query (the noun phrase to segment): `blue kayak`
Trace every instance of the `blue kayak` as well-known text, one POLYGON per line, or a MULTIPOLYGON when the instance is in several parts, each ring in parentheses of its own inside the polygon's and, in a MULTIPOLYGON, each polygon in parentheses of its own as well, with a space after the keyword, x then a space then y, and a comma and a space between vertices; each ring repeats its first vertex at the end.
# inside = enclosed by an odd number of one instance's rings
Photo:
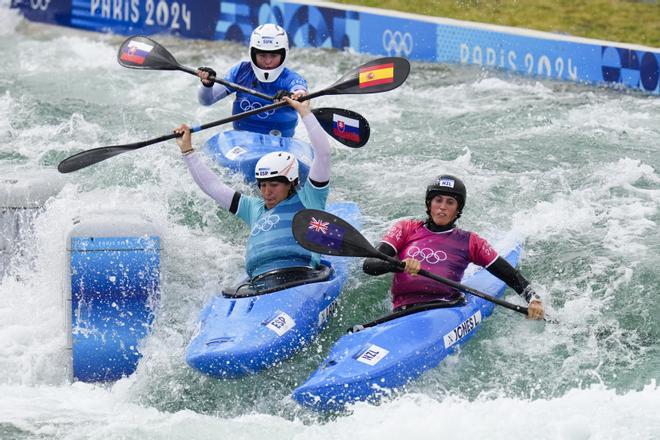
MULTIPOLYGON (((464 305, 441 308, 433 308, 406 315, 344 335, 332 348, 329 355, 319 368, 301 386, 294 390, 293 397, 301 405, 317 411, 341 411, 347 404, 359 401, 375 402, 416 378, 426 371, 435 367, 446 357, 471 338, 485 318, 492 314, 495 304, 468 294, 464 305)), ((507 285, 483 269, 463 280, 463 284, 493 296, 501 297, 507 285)), ((517 265, 521 250, 519 246, 507 253, 506 259, 513 265, 517 265)))
POLYGON ((300 182, 305 182, 314 156, 311 145, 298 139, 282 137, 236 130, 230 130, 216 134, 205 143, 203 150, 212 157, 215 162, 224 167, 244 175, 246 181, 252 183, 256 181, 254 172, 257 161, 265 154, 275 151, 285 151, 293 153, 299 161, 300 182))
MULTIPOLYGON (((223 378, 235 378, 261 371, 291 356, 319 333, 336 307, 336 302, 347 279, 349 266, 356 259, 344 257, 328 257, 321 260, 327 279, 261 294, 241 296, 228 289, 212 298, 199 315, 197 329, 187 348, 185 361, 193 368, 212 377, 223 378)), ((355 202, 331 203, 326 210, 345 219, 355 227, 360 228, 360 212, 355 202)))

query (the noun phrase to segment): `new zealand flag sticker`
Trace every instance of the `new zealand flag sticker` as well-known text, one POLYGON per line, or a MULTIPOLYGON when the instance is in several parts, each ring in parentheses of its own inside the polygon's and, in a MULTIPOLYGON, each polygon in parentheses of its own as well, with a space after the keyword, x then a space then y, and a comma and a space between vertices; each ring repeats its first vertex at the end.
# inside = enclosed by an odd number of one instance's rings
POLYGON ((345 232, 344 228, 338 226, 312 217, 308 225, 306 237, 308 241, 322 246, 329 249, 333 249, 337 250, 341 249, 345 232))

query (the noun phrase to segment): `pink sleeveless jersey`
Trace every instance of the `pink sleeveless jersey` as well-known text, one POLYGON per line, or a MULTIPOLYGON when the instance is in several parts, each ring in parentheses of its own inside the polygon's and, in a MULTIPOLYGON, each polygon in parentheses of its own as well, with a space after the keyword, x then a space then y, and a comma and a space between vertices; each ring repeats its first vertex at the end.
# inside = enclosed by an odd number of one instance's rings
MULTIPOLYGON (((433 232, 424 227, 424 221, 407 219, 397 222, 382 240, 392 246, 397 252, 398 259, 415 258, 421 262, 421 268, 459 283, 469 262, 485 267, 494 262, 498 255, 488 242, 475 233, 456 228, 443 232, 433 232)), ((459 296, 455 289, 423 276, 412 276, 406 273, 395 273, 391 293, 394 308, 406 305, 437 300, 450 300, 459 296)))

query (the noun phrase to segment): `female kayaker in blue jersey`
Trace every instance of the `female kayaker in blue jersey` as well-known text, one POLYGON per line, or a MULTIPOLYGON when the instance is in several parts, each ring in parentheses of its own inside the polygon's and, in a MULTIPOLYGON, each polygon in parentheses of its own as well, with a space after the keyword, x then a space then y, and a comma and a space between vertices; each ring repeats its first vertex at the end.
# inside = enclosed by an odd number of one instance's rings
MULTIPOLYGON (((249 49, 250 60, 239 63, 232 67, 225 77, 226 80, 280 99, 288 94, 295 98, 307 94, 307 82, 297 73, 284 67, 288 59, 289 45, 287 33, 283 28, 274 24, 265 24, 256 28, 251 35, 249 49)), ((286 106, 276 110, 272 110, 235 121, 233 125, 235 129, 290 137, 294 134, 298 118, 296 112, 293 108, 286 106)), ((216 72, 208 67, 200 67, 197 71, 202 83, 198 91, 198 99, 201 105, 210 106, 236 90, 208 80, 216 77, 216 72)), ((233 105, 232 115, 262 107, 273 103, 242 91, 236 91, 236 98, 233 105)))
POLYGON ((284 97, 287 103, 299 113, 308 133, 314 152, 314 157, 306 182, 298 189, 298 161, 291 153, 280 151, 268 153, 257 162, 255 171, 260 197, 246 195, 236 191, 225 184, 203 163, 201 155, 193 150, 189 126, 183 125, 173 131, 184 135, 176 140, 186 163, 195 181, 201 189, 221 206, 247 223, 251 230, 247 243, 246 270, 250 279, 278 269, 293 267, 316 268, 320 259, 319 255, 306 250, 296 242, 291 229, 293 217, 297 212, 305 208, 324 209, 329 191, 331 146, 326 135, 310 108, 309 101, 301 102, 284 97))
POLYGON ((390 256, 397 256, 406 264, 405 269, 401 270, 390 263, 374 258, 365 259, 363 271, 371 275, 378 275, 395 271, 391 291, 394 311, 404 310, 414 305, 422 303, 444 301, 449 305, 462 303, 463 298, 461 293, 450 287, 425 277, 415 276, 422 269, 460 283, 469 262, 486 268, 489 272, 503 281, 528 301, 528 319, 542 319, 544 315, 543 304, 523 275, 496 252, 487 241, 475 233, 457 228, 454 223, 460 217, 466 201, 466 187, 459 178, 449 175, 440 175, 427 187, 425 199, 428 216, 426 220, 401 220, 394 224, 378 246, 379 250, 390 256))

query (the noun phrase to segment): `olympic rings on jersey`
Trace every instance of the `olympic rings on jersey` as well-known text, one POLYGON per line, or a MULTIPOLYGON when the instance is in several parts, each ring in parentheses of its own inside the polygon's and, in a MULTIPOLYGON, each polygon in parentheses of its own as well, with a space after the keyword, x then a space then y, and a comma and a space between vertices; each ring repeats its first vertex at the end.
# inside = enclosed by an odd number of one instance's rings
POLYGON ((33 10, 37 10, 38 9, 43 11, 47 10, 51 0, 30 0, 30 6, 33 10))
POLYGON ((383 47, 390 56, 409 56, 413 49, 413 38, 411 34, 407 32, 403 33, 399 31, 392 32, 390 29, 384 31, 382 39, 383 47))
POLYGON ((424 248, 420 249, 420 248, 416 246, 410 247, 407 252, 407 257, 413 258, 421 262, 425 261, 429 264, 436 264, 442 261, 447 260, 447 255, 443 250, 434 251, 430 248, 424 248))
MULTIPOLYGON (((240 109, 244 112, 254 110, 263 107, 262 103, 256 102, 252 102, 248 99, 242 98, 239 103, 240 109)), ((271 116, 275 113, 275 108, 267 111, 257 114, 258 118, 265 119, 271 116)))
POLYGON ((265 232, 269 231, 274 228, 276 224, 280 221, 280 217, 277 215, 273 215, 269 214, 269 215, 258 220, 256 224, 253 227, 251 231, 251 235, 254 236, 258 235, 261 232, 265 232))

